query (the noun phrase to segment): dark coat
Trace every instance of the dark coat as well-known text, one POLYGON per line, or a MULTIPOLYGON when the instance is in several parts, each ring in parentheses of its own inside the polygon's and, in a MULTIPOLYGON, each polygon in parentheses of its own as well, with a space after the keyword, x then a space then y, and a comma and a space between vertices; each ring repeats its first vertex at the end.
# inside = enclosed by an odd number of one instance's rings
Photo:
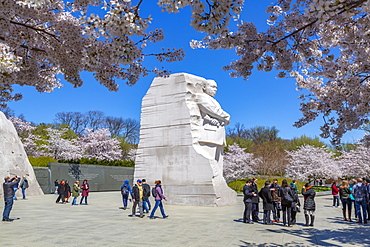
MULTIPOLYGON (((252 182, 252 184, 253 192, 258 195, 258 188, 256 183, 252 182)), ((259 203, 259 197, 257 196, 253 197, 252 198, 252 203, 259 203)))
POLYGON ((86 197, 87 197, 90 191, 89 190, 90 187, 88 183, 86 182, 87 183, 83 183, 80 188, 82 189, 82 191, 81 196, 86 197))
POLYGON ((252 198, 254 197, 253 193, 254 191, 252 187, 252 186, 245 185, 243 188, 244 200, 244 202, 252 202, 252 198))
POLYGON ((350 198, 351 190, 350 192, 350 188, 351 187, 347 186, 343 188, 341 185, 339 188, 339 191, 340 199, 348 199, 350 198))
POLYGON ((142 184, 143 192, 143 197, 150 197, 151 193, 151 189, 150 185, 145 183, 146 184, 142 184))
POLYGON ((62 183, 58 184, 58 189, 57 190, 59 195, 60 195, 64 196, 66 191, 66 189, 65 184, 60 184, 62 183))
POLYGON ((306 210, 315 211, 315 202, 314 198, 316 193, 312 187, 309 187, 309 189, 305 190, 305 188, 302 188, 302 194, 304 197, 304 205, 303 209, 306 210))
POLYGON ((132 189, 132 195, 131 193, 132 199, 133 199, 137 201, 141 200, 140 199, 140 193, 139 188, 137 184, 135 184, 132 189))
POLYGON ((20 183, 20 178, 19 178, 15 180, 13 179, 14 180, 7 182, 9 181, 5 181, 3 184, 3 187, 4 199, 11 198, 13 198, 15 193, 14 189, 13 188, 14 185, 16 185, 18 186, 19 181, 20 183))
POLYGON ((258 194, 261 198, 263 201, 263 210, 273 210, 273 203, 271 191, 269 186, 265 186, 267 187, 262 188, 258 194))
POLYGON ((290 195, 290 196, 294 201, 294 197, 293 190, 289 187, 280 187, 278 191, 278 194, 281 199, 281 204, 284 205, 290 206, 292 202, 286 200, 284 196, 284 194, 286 194, 290 195))

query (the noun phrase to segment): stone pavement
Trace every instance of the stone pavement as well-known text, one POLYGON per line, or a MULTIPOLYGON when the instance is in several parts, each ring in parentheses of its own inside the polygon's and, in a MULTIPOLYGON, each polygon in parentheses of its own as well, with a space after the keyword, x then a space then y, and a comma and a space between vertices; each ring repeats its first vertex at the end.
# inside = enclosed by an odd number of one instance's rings
MULTIPOLYGON (((0 246, 124 246, 200 246, 204 247, 229 246, 370 246, 370 226, 342 221, 340 208, 331 208, 332 196, 320 196, 316 198, 317 206, 316 224, 314 228, 303 227, 304 213, 298 213, 298 224, 290 228, 284 227, 280 224, 268 226, 258 223, 251 225, 242 223, 243 204, 242 197, 238 197, 238 205, 223 207, 201 207, 168 205, 164 202, 165 211, 170 217, 166 219, 159 218, 159 211, 155 212, 158 218, 152 220, 147 217, 128 217, 131 211, 119 209, 122 205, 120 192, 97 192, 89 194, 89 205, 72 206, 68 204, 55 204, 56 195, 32 196, 27 200, 16 200, 10 218, 20 218, 12 223, 0 222, 0 246)), ((3 211, 3 203, 1 203, 0 210, 3 211)))

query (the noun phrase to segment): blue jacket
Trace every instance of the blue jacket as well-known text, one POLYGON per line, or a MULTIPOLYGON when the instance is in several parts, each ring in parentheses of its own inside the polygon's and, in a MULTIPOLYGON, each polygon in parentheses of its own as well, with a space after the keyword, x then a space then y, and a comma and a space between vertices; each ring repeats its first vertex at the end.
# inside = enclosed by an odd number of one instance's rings
MULTIPOLYGON (((129 184, 129 180, 125 180, 123 185, 121 186, 121 190, 122 192, 122 188, 125 186, 126 186, 128 190, 130 195, 132 195, 132 190, 130 185, 129 184)), ((127 195, 128 197, 128 194, 127 195)))

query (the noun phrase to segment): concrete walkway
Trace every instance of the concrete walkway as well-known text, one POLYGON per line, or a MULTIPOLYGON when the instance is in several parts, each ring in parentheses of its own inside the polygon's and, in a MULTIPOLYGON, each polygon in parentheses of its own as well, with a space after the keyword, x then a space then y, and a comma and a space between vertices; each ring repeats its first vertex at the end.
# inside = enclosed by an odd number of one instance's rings
MULTIPOLYGON (((320 196, 316 198, 317 206, 316 224, 314 228, 303 227, 304 213, 298 213, 298 224, 291 228, 284 227, 280 224, 268 226, 258 223, 251 225, 242 223, 242 215, 244 207, 241 197, 237 197, 239 204, 222 208, 167 205, 164 201, 166 214, 171 216, 167 219, 159 218, 160 212, 156 212, 157 219, 152 220, 147 217, 127 217, 132 211, 119 209, 122 205, 120 192, 96 192, 89 195, 89 205, 72 206, 68 204, 63 205, 55 203, 56 196, 50 195, 29 197, 29 200, 16 200, 10 218, 20 218, 12 223, 0 222, 0 236, 1 246, 162 246, 261 246, 370 246, 370 226, 342 221, 340 208, 331 208, 332 196, 320 196)), ((0 207, 2 213, 3 207, 3 202, 0 207)))

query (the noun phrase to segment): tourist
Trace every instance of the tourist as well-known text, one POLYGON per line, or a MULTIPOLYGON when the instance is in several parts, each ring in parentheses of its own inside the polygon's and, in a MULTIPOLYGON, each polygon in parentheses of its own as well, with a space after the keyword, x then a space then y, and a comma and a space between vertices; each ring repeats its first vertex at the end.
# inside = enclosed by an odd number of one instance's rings
POLYGON ((65 182, 66 181, 62 180, 61 181, 58 185, 58 191, 57 189, 58 195, 56 202, 57 203, 61 202, 59 201, 62 200, 62 203, 65 204, 65 182))
POLYGON ((124 205, 123 209, 126 210, 127 208, 128 202, 128 198, 131 193, 132 196, 132 191, 130 186, 129 184, 129 180, 125 180, 121 187, 121 192, 123 203, 123 207, 124 205))
MULTIPOLYGON (((366 178, 367 187, 368 193, 368 199, 370 199, 370 179, 368 178, 366 178)), ((368 222, 370 219, 370 203, 368 203, 367 206, 367 210, 368 222)))
POLYGON ((73 184, 72 194, 73 200, 71 205, 78 205, 77 202, 77 197, 79 197, 80 193, 79 194, 80 189, 79 185, 79 181, 75 181, 74 186, 73 184))
POLYGON ((90 191, 90 187, 86 179, 84 181, 83 179, 83 184, 81 186, 82 191, 81 196, 82 196, 80 201, 80 205, 82 205, 83 199, 85 199, 85 201, 84 205, 88 205, 87 197, 88 197, 90 191))
POLYGON ((304 197, 304 205, 303 210, 304 208, 305 221, 305 225, 303 226, 314 226, 315 212, 315 201, 314 199, 316 194, 310 183, 306 183, 304 187, 302 189, 302 194, 304 197), (309 223, 310 219, 311 221, 309 225, 309 223))
POLYGON ((289 186, 287 180, 284 179, 282 182, 281 188, 279 188, 278 193, 278 194, 281 199, 282 210, 283 216, 283 225, 287 227, 291 227, 291 214, 293 198, 293 194, 292 190, 289 186))
POLYGON ((278 191, 280 187, 278 184, 278 180, 276 179, 274 179, 272 184, 270 185, 270 189, 272 194, 273 202, 273 221, 271 222, 275 222, 279 223, 280 221, 281 202, 281 198, 278 195, 278 191))
POLYGON ((335 181, 333 181, 331 186, 333 198, 333 207, 339 207, 339 190, 336 185, 335 181))
POLYGON ((254 191, 252 185, 252 181, 250 180, 248 180, 243 188, 244 200, 245 208, 243 217, 243 221, 244 223, 253 224, 253 222, 250 218, 252 209, 252 203, 253 197, 256 197, 257 195, 254 191))
POLYGON ((349 186, 351 194, 350 193, 351 204, 351 208, 354 208, 355 215, 355 219, 357 222, 358 218, 357 213, 355 205, 355 199, 352 193, 353 193, 353 187, 356 183, 357 182, 356 179, 352 179, 350 180, 350 184, 349 186))
POLYGON ((342 203, 342 207, 343 219, 344 221, 348 221, 347 220, 351 222, 351 214, 352 204, 350 196, 351 193, 348 181, 343 179, 342 184, 339 188, 339 195, 342 203), (348 219, 346 216, 346 210, 348 210, 348 219))
POLYGON ((167 198, 164 196, 162 187, 160 186, 162 185, 160 180, 156 180, 158 181, 155 181, 155 205, 149 217, 150 219, 154 219, 154 216, 155 212, 159 206, 163 218, 168 218, 168 215, 165 214, 163 206, 162 199, 166 201, 167 201, 167 198))
POLYGON ((263 224, 270 225, 272 224, 270 216, 271 216, 271 211, 273 210, 273 206, 272 195, 270 189, 270 181, 266 181, 265 183, 265 187, 261 189, 258 195, 260 196, 263 201, 263 208, 264 212, 263 219, 263 224))
POLYGON ((4 177, 3 189, 4 203, 4 209, 3 214, 2 221, 10 222, 14 220, 12 219, 10 219, 9 216, 13 205, 14 199, 14 195, 15 191, 14 190, 14 186, 17 186, 18 188, 18 183, 20 182, 20 178, 17 176, 13 177, 12 180, 9 176, 5 176, 7 177, 4 177))
POLYGON ((55 188, 55 193, 53 194, 57 195, 58 193, 59 181, 57 178, 54 182, 55 188))
POLYGON ((291 184, 290 182, 290 186, 294 191, 294 192, 298 194, 298 190, 296 184, 296 180, 292 180, 291 184))
POLYGON ((143 211, 144 209, 145 213, 149 213, 150 209, 151 209, 151 205, 149 200, 151 191, 151 189, 150 185, 146 183, 146 179, 142 179, 143 195, 143 211))
POLYGON ((356 183, 353 187, 352 193, 355 199, 355 206, 357 213, 358 219, 356 223, 360 223, 361 225, 364 220, 364 224, 368 224, 367 217, 367 212, 368 194, 367 187, 363 184, 363 180, 360 178, 357 179, 357 185, 356 183), (361 215, 361 211, 362 209, 362 213, 361 215))
POLYGON ((22 199, 26 199, 26 190, 29 186, 28 180, 27 180, 26 176, 23 176, 21 182, 19 186, 21 188, 22 194, 22 199))
POLYGON ((299 211, 300 213, 300 203, 298 195, 298 192, 292 187, 291 187, 293 194, 293 199, 291 213, 291 225, 295 225, 296 223, 296 216, 299 211))
POLYGON ((133 203, 132 212, 131 218, 132 217, 136 216, 136 207, 138 206, 139 208, 140 218, 146 217, 145 216, 143 212, 143 191, 142 180, 138 179, 132 190, 132 199, 133 203))
POLYGON ((68 201, 71 195, 71 189, 69 183, 69 182, 67 179, 65 182, 65 202, 68 203, 70 202, 68 201))
MULTIPOLYGON (((252 197, 252 220, 253 222, 257 222, 260 221, 258 214, 259 214, 259 197, 257 196, 254 197, 252 197)), ((257 183, 258 179, 254 177, 252 180, 252 184, 253 192, 257 195, 258 193, 258 188, 257 183)))
POLYGON ((18 184, 17 184, 13 186, 14 193, 13 200, 17 200, 16 192, 18 189, 18 184))

